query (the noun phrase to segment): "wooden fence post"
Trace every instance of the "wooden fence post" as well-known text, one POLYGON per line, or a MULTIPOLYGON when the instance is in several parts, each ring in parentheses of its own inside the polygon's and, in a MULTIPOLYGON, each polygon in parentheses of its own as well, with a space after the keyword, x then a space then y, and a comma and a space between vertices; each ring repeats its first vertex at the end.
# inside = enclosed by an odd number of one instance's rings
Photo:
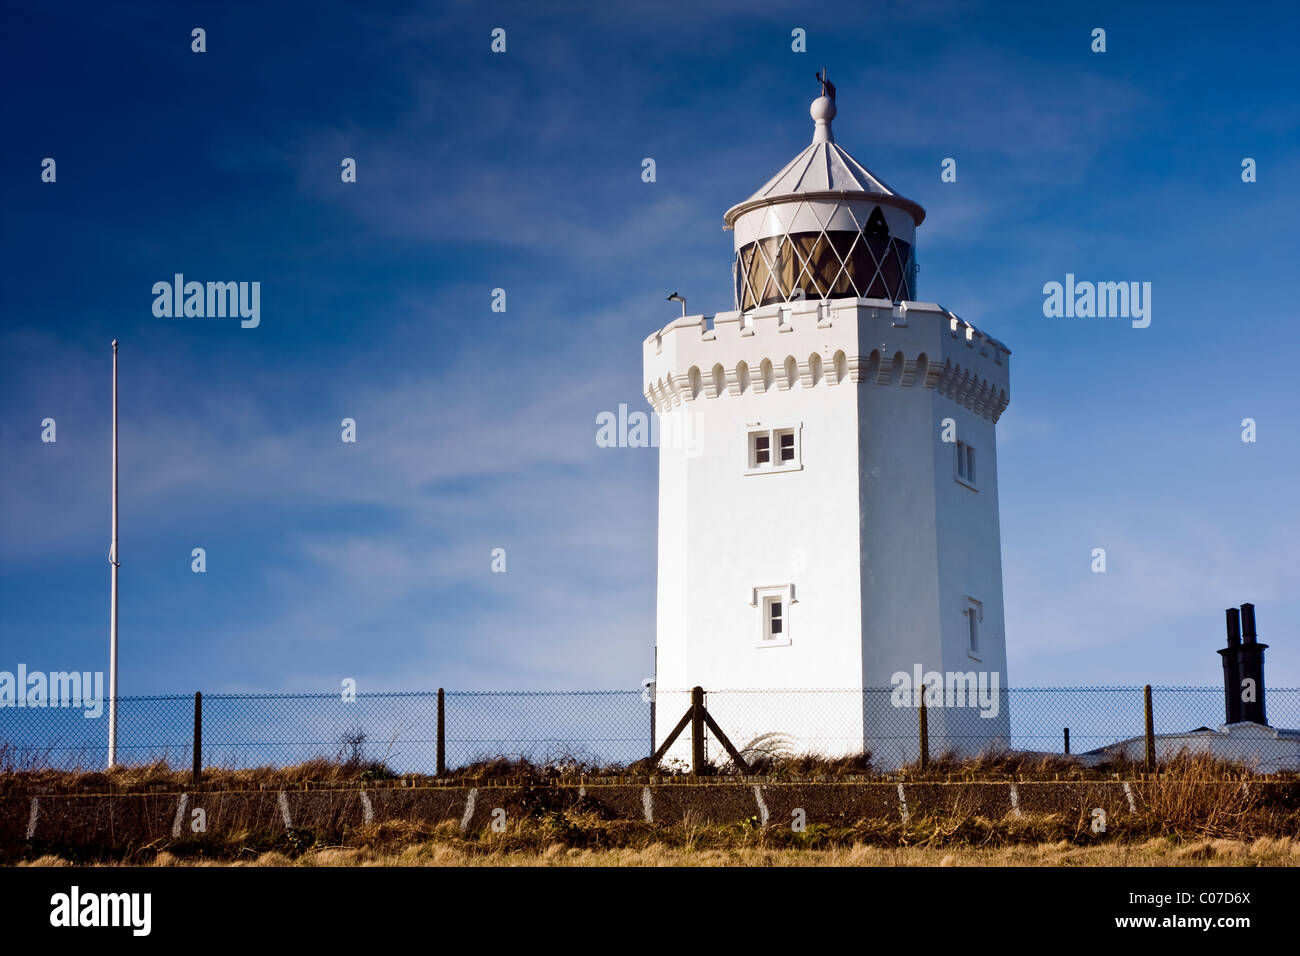
POLYGON ((196 786, 200 783, 202 763, 202 709, 201 692, 196 692, 194 700, 192 771, 192 783, 196 786))
POLYGON ((692 690, 691 724, 692 728, 692 774, 698 775, 701 771, 705 764, 704 735, 705 731, 704 712, 704 692, 702 686, 696 685, 692 690))
POLYGON ((1144 688, 1145 734, 1145 770, 1149 773, 1154 772, 1156 762, 1153 717, 1152 694, 1152 686, 1148 684, 1144 688))
POLYGON ((922 769, 927 768, 929 760, 928 718, 923 688, 918 712, 919 716, 919 764, 922 769))
POLYGON ((445 754, 445 715, 444 688, 439 688, 437 694, 437 721, 436 744, 436 774, 443 777, 446 773, 445 754))
POLYGON ((1067 726, 1064 730, 1064 755, 1070 755, 1070 731, 1067 726))

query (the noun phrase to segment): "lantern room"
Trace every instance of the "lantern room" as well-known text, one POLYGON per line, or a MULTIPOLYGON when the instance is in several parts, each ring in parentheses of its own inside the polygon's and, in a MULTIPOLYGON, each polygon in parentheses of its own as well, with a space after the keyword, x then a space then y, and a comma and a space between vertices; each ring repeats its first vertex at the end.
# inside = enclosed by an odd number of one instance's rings
POLYGON ((831 123, 837 112, 833 87, 823 83, 823 95, 814 100, 809 111, 815 124, 812 143, 751 197, 727 211, 724 218, 726 228, 734 231, 736 256, 734 266, 736 307, 743 312, 768 304, 811 299, 876 298, 894 301, 916 300, 915 228, 924 220, 924 208, 895 192, 835 142, 831 123))

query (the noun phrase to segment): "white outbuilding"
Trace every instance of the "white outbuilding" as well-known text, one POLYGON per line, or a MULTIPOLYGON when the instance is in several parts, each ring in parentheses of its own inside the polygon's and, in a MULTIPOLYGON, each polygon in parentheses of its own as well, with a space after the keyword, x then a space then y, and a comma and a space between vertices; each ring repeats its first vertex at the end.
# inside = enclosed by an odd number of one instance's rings
POLYGON ((928 706, 932 752, 970 753, 1009 743, 995 427, 1009 400, 1009 349, 917 292, 916 231, 926 213, 855 160, 833 137, 833 87, 811 106, 813 142, 724 220, 735 239, 735 309, 710 315, 682 316, 648 337, 643 346, 645 394, 660 419, 657 635, 658 738, 661 742, 688 704, 688 689, 698 684, 708 691, 708 710, 739 747, 764 738, 791 750, 843 754, 872 750, 877 767, 894 766, 917 756, 915 678, 946 687, 928 706))
MULTIPOLYGON (((1246 603, 1225 611, 1227 646, 1218 651, 1223 672, 1225 721, 1214 728, 1203 726, 1184 732, 1155 734, 1154 728, 1149 742, 1152 757, 1158 764, 1166 764, 1180 757, 1207 757, 1265 774, 1300 772, 1300 730, 1274 727, 1268 723, 1264 667, 1267 645, 1259 641, 1254 603, 1246 603)), ((1079 755, 1081 762, 1092 765, 1121 758, 1133 762, 1145 761, 1148 748, 1148 738, 1144 735, 1123 740, 1079 755)))

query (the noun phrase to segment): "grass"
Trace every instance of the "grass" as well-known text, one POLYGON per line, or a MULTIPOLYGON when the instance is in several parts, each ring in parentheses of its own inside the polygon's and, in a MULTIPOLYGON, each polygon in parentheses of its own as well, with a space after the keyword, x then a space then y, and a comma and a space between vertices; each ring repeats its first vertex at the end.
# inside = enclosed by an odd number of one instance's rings
MULTIPOLYGON (((670 832, 647 833, 625 845, 578 846, 553 834, 521 827, 480 839, 460 837, 454 824, 442 824, 428 832, 411 832, 389 825, 355 833, 353 845, 314 845, 299 851, 286 847, 259 847, 245 844, 235 855, 216 856, 182 845, 120 860, 92 861, 102 865, 201 866, 221 865, 266 866, 882 866, 1300 866, 1300 839, 1289 837, 1183 840, 1173 837, 1153 837, 1135 842, 1075 842, 1068 840, 989 844, 944 840, 900 847, 824 834, 809 841, 774 840, 757 833, 744 840, 716 828, 683 826, 670 832)), ((46 853, 19 865, 59 866, 81 861, 46 853)), ((967 837, 981 828, 968 829, 967 837)))
MULTIPOLYGON (((209 767, 204 769, 200 786, 204 791, 235 790, 302 789, 307 787, 479 785, 494 782, 531 786, 593 778, 691 777, 684 767, 673 765, 652 765, 646 760, 627 765, 600 764, 568 757, 542 762, 501 757, 477 761, 451 770, 448 775, 396 774, 382 762, 353 756, 345 758, 318 758, 288 767, 209 767)), ((754 775, 778 781, 840 779, 917 782, 1059 781, 1063 782, 1118 779, 1136 780, 1143 777, 1141 764, 1120 760, 1089 766, 1064 756, 997 752, 967 759, 942 754, 923 767, 913 764, 889 773, 872 770, 870 753, 833 758, 816 755, 755 758, 750 765, 754 775)), ((55 769, 30 756, 20 765, 7 745, 0 741, 0 794, 181 791, 195 788, 190 769, 174 768, 162 759, 146 765, 116 767, 111 770, 55 769)), ((1247 768, 1202 756, 1182 756, 1161 766, 1161 777, 1219 783, 1262 779, 1247 768)), ((735 776, 735 767, 722 764, 708 767, 701 777, 723 781, 735 776)), ((1300 774, 1278 774, 1267 779, 1300 781, 1300 774)))
MULTIPOLYGON (((143 765, 115 767, 111 770, 57 769, 46 766, 6 767, 0 758, 0 794, 180 791, 194 788, 191 770, 174 768, 162 760, 143 765)), ((330 760, 322 757, 291 766, 246 768, 210 767, 203 771, 201 786, 205 791, 224 790, 299 789, 307 786, 381 785, 400 778, 379 761, 330 760)))

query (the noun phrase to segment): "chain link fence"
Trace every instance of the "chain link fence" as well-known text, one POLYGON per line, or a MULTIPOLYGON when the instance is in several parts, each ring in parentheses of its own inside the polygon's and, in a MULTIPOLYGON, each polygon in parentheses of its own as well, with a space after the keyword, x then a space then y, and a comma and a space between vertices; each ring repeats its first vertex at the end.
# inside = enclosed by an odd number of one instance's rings
MULTIPOLYGON (((285 767, 316 759, 378 763, 397 774, 433 774, 495 759, 618 769, 650 756, 691 709, 691 691, 447 692, 428 692, 355 694, 203 695, 200 703, 202 767, 285 767)), ((937 688, 923 695, 891 688, 860 690, 711 690, 704 692, 705 709, 744 758, 810 755, 837 757, 870 752, 874 769, 892 770, 920 759, 1009 751, 1073 756, 1085 763, 1121 757, 1142 762, 1147 746, 1144 688, 1138 687, 1025 688, 989 690, 977 687, 937 688)), ((1240 723, 1223 727, 1224 693, 1221 687, 1157 687, 1152 690, 1152 739, 1156 760, 1168 760, 1181 750, 1203 753, 1265 771, 1300 770, 1300 688, 1272 688, 1267 691, 1267 725, 1240 723)), ((107 763, 108 705, 102 701, 76 707, 19 706, 0 702, 0 769, 103 769, 107 763)), ((117 762, 135 766, 162 760, 180 769, 194 764, 196 701, 193 695, 119 698, 117 762)), ((669 765, 690 766, 691 726, 662 755, 669 765)), ((705 759, 721 767, 728 759, 714 733, 706 734, 705 759)))

